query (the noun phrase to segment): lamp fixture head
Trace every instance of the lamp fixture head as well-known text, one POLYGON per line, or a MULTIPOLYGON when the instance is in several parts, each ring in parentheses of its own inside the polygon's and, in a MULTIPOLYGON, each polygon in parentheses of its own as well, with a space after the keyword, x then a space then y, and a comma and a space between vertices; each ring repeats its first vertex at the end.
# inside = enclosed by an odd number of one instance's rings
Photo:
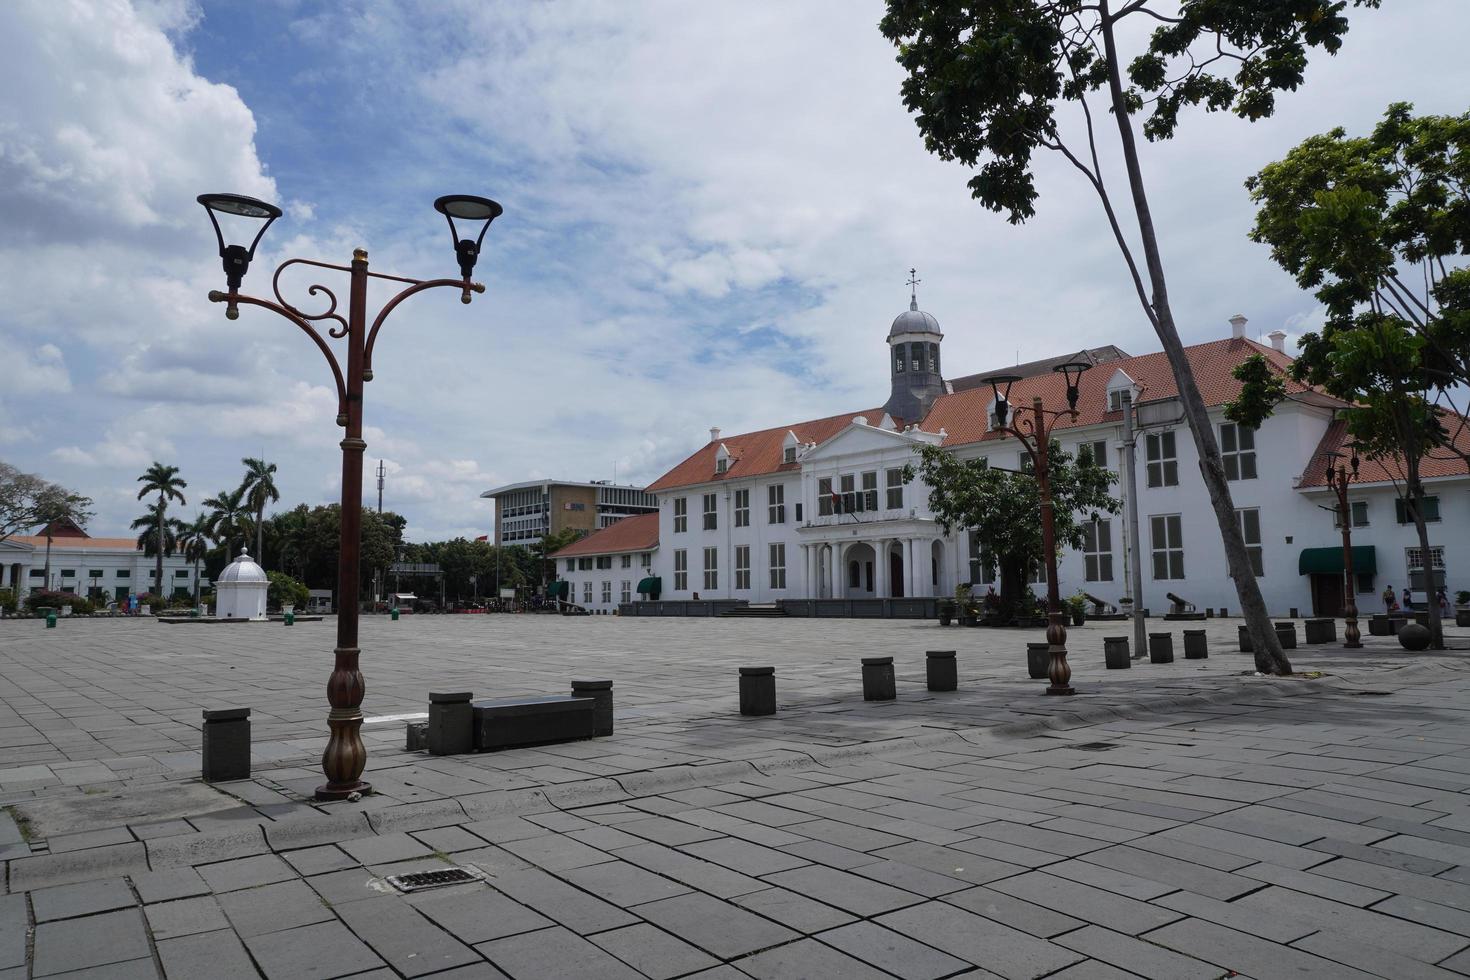
POLYGON ((503 213, 503 208, 496 202, 487 198, 471 195, 446 195, 438 198, 434 203, 435 209, 445 216, 451 231, 451 236, 462 276, 468 282, 472 275, 485 235, 494 219, 503 213), (465 235, 461 235, 455 223, 456 219, 466 224, 465 235), (482 222, 477 235, 473 235, 473 222, 482 222))
POLYGON ((1070 412, 1075 413, 1079 397, 1079 387, 1081 375, 1092 367, 1091 363, 1084 361, 1072 361, 1053 367, 1054 371, 1063 375, 1066 383, 1066 394, 1070 412))
POLYGON ((982 379, 982 383, 989 384, 992 389, 994 400, 994 415, 997 428, 1005 427, 1009 414, 1009 395, 1012 385, 1022 377, 1018 375, 994 375, 982 379))
MULTIPOLYGON (((238 291, 259 243, 268 227, 284 213, 276 205, 247 196, 227 193, 200 194, 196 199, 207 211, 216 235, 220 256, 230 292, 238 291), (218 218, 220 214, 262 222, 248 246, 240 243, 227 243, 218 218)), ((233 305, 226 312, 231 319, 237 318, 238 314, 233 305)))

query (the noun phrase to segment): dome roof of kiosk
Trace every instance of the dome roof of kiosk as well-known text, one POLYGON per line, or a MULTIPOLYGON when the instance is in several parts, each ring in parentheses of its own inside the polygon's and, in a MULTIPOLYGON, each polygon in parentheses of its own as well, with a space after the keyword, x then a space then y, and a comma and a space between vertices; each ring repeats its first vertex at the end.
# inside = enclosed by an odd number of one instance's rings
POLYGON ((239 556, 222 570, 215 580, 216 584, 225 583, 268 583, 267 575, 261 567, 243 549, 239 556))
POLYGON ((916 301, 912 301, 909 310, 905 311, 895 318, 890 329, 889 338, 905 334, 925 333, 943 337, 942 333, 935 317, 928 313, 918 310, 916 301))

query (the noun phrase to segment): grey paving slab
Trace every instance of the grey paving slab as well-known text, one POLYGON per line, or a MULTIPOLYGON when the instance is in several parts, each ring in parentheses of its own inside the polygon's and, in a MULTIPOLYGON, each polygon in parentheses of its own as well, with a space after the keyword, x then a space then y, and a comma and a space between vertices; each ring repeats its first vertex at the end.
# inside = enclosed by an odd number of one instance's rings
POLYGON ((542 931, 523 934, 480 944, 476 949, 501 970, 517 980, 638 980, 642 975, 591 942, 564 928, 554 927, 542 931))
MULTIPOLYGON (((157 980, 161 975, 151 956, 122 962, 113 963, 55 975, 56 980, 157 980)), ((23 980, 23 975, 14 979, 23 980)))
POLYGON ((1190 957, 1169 951, 1153 943, 1097 926, 1090 925, 1057 937, 1054 941, 1059 945, 1138 976, 1166 978, 1173 980, 1216 980, 1221 974, 1220 968, 1190 957))
POLYGON ((339 846, 359 863, 366 865, 385 864, 415 858, 433 856, 433 849, 407 833, 391 833, 379 836, 360 838, 342 842, 339 846))
POLYGON ((696 890, 722 898, 729 898, 761 890, 768 886, 762 881, 671 848, 651 843, 646 843, 618 850, 617 858, 687 885, 696 890))
POLYGON ((433 923, 412 906, 394 895, 373 900, 350 904, 337 910, 344 923, 395 970, 407 977, 420 976, 479 961, 480 957, 475 951, 433 923))
POLYGON ((1403 955, 1383 947, 1334 932, 1316 932, 1293 943, 1294 947, 1344 965, 1396 980, 1454 980, 1461 975, 1403 955))
POLYGON ((1355 937, 1361 941, 1432 963, 1449 956, 1470 944, 1470 939, 1392 916, 1296 892, 1273 885, 1240 899, 1232 904, 1266 914, 1303 922, 1325 930, 1355 937))
POLYGON ((685 845, 679 849, 686 853, 744 874, 758 877, 763 875, 804 866, 808 862, 804 859, 773 848, 734 838, 719 838, 685 845))
POLYGON ((653 980, 666 980, 718 966, 717 960, 692 946, 648 924, 640 924, 598 934, 591 941, 653 980))
POLYGON ((333 919, 333 911, 313 889, 299 879, 221 894, 217 900, 237 933, 244 939, 333 919))
POLYGON ((411 896, 406 900, 423 914, 460 940, 471 945, 552 926, 551 920, 488 886, 470 885, 459 887, 432 890, 411 896))
POLYGON ((38 923, 92 914, 98 912, 132 907, 138 903, 124 878, 109 878, 101 880, 39 889, 30 893, 35 919, 38 923))
POLYGON ((800 894, 779 888, 768 888, 761 891, 739 896, 731 900, 736 904, 764 916, 783 925, 806 934, 815 933, 854 921, 854 915, 800 894))
POLYGON ((1086 857, 1087 862, 1151 880, 1173 885, 1192 892, 1228 901, 1260 887, 1256 882, 1194 863, 1125 846, 1119 846, 1090 853, 1086 857))
POLYGON ((6 970, 13 967, 20 968, 23 975, 26 961, 29 923, 26 895, 0 895, 0 970, 6 970))
POLYGON ((853 874, 832 868, 816 865, 768 875, 763 881, 794 891, 862 917, 869 917, 921 902, 923 898, 918 894, 878 882, 870 881, 853 874))
POLYGON ((552 919, 579 934, 585 935, 635 923, 637 918, 614 905, 597 898, 538 869, 527 869, 496 877, 493 883, 495 887, 517 901, 552 919))
POLYGON ((348 975, 383 966, 383 961, 345 926, 334 920, 246 939, 245 943, 251 955, 269 980, 317 980, 348 975))
POLYGON ((1040 872, 1031 872, 991 883, 990 888, 1077 918, 1129 934, 1136 935, 1178 918, 1179 914, 1152 904, 1135 901, 1114 893, 1040 872))
POLYGON ((1085 923, 1081 920, 985 887, 978 887, 945 896, 944 901, 1026 933, 1042 938, 1050 938, 1081 928, 1085 923))
POLYGON ((1289 947, 1198 919, 1189 919, 1162 927, 1145 936, 1149 941, 1241 974, 1256 977, 1322 978, 1326 980, 1366 980, 1371 974, 1289 947))
POLYGON ((806 980, 886 980, 890 975, 848 955, 812 939, 805 939, 772 948, 736 961, 740 974, 763 980, 787 980, 787 978, 800 977, 806 980))
POLYGON ((856 958, 906 980, 937 980, 963 970, 970 964, 870 921, 865 921, 837 928, 821 934, 817 937, 820 941, 856 958))
POLYGON ((297 877, 296 871, 279 857, 273 854, 264 854, 211 864, 201 865, 197 869, 201 876, 214 892, 224 892, 287 880, 297 877))
POLYGON ((709 896, 696 893, 662 900, 639 906, 636 910, 640 916, 667 931, 721 959, 730 959, 796 939, 799 934, 744 909, 709 896))
POLYGON ((958 848, 945 847, 925 842, 914 841, 873 851, 871 857, 900 862, 968 883, 981 884, 1024 872, 1027 867, 996 860, 958 848))
POLYGON ((231 923, 226 920, 213 896, 201 896, 152 904, 146 907, 145 914, 154 939, 160 941, 166 939, 229 928, 231 923))
POLYGON ((211 889, 193 868, 178 868, 161 871, 130 875, 134 888, 144 903, 160 902, 206 894, 211 889))
POLYGON ((84 917, 38 924, 35 930, 32 975, 41 977, 148 957, 151 953, 141 908, 133 908, 84 917))
POLYGON ((686 893, 694 890, 686 885, 640 866, 619 860, 562 871, 561 877, 582 889, 616 906, 624 908, 686 893))
POLYGON ((965 961, 983 965, 985 970, 1005 978, 1033 978, 1054 972, 1083 959, 1081 955, 1052 943, 942 902, 930 902, 879 917, 876 921, 894 931, 965 961))

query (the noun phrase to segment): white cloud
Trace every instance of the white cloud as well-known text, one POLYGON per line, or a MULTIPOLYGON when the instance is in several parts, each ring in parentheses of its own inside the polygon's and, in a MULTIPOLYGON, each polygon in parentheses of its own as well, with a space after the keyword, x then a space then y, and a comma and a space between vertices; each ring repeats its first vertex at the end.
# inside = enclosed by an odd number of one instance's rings
POLYGON ((0 334, 0 364, 4 365, 4 392, 0 399, 28 396, 62 394, 72 391, 72 383, 62 350, 53 343, 43 343, 31 351, 0 334))

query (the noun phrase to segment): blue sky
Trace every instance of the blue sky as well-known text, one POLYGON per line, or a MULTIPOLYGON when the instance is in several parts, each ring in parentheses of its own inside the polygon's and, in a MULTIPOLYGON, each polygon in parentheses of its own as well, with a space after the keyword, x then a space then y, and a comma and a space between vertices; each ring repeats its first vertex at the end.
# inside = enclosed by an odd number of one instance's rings
MULTIPOLYGON (((1093 198, 1056 160, 1042 160, 1038 218, 1017 229, 968 200, 965 169, 929 157, 898 99, 899 72, 876 27, 882 4, 865 0, 784 4, 389 2, 15 0, 0 7, 0 305, 0 457, 96 497, 95 533, 119 533, 138 512, 134 479, 154 458, 182 467, 191 504, 238 481, 239 457, 263 454, 279 465, 283 504, 335 500, 340 472, 326 366, 293 327, 252 310, 231 324, 203 296, 221 280, 197 192, 223 189, 272 198, 288 210, 269 234, 245 287, 266 293, 273 263, 292 254, 343 262, 361 245, 377 270, 427 277, 455 274, 446 228, 430 204, 442 192, 485 193, 504 204, 476 273, 489 289, 466 308, 451 295, 415 298, 385 326, 366 403, 368 467, 388 461, 386 505, 408 516, 414 538, 486 533, 491 516, 480 490, 541 475, 650 481, 722 427, 726 433, 873 406, 887 395, 886 326, 907 304, 907 268, 919 267, 921 304, 946 330, 945 365, 954 375, 1098 344, 1156 350, 1093 198)), ((1240 181, 1307 135, 1338 125, 1362 132, 1391 100, 1413 100, 1422 111, 1463 112, 1470 74, 1459 48, 1470 14, 1461 0, 1400 0, 1358 15, 1341 55, 1312 63, 1306 87, 1263 124, 1192 114, 1173 143, 1144 148, 1176 311, 1186 343, 1225 336, 1229 315, 1244 311, 1259 334, 1312 322, 1315 305, 1245 237, 1252 215, 1240 181)))

